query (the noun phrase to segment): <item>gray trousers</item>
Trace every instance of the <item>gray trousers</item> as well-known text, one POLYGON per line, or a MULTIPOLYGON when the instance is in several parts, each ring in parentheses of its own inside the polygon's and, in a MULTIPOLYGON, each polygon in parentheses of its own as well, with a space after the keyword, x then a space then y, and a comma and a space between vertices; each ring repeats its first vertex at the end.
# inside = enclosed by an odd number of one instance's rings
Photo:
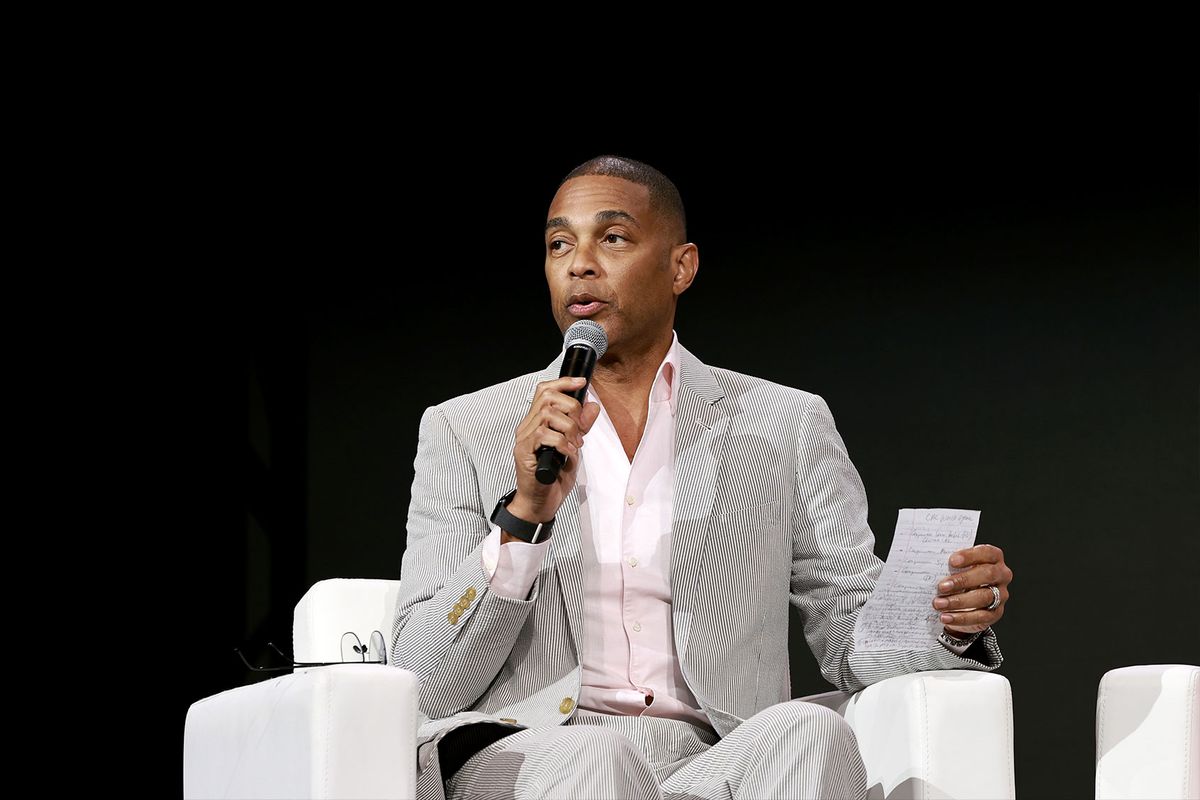
POLYGON ((867 798, 867 776, 852 729, 838 713, 817 704, 794 700, 767 707, 744 722, 725 738, 685 721, 658 717, 610 715, 580 708, 563 726, 524 729, 494 741, 470 756, 452 775, 444 776, 447 800, 529 800, 547 798, 570 800, 632 799, 669 800, 742 800, 810 798, 860 800, 867 798))

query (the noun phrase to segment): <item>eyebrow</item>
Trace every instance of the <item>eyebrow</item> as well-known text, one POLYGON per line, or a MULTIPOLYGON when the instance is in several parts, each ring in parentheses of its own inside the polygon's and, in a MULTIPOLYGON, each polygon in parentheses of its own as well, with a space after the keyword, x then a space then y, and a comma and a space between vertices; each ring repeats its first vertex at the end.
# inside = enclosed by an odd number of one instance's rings
MULTIPOLYGON (((596 223, 600 224, 610 222, 616 220, 624 220, 640 228, 640 225, 634 216, 625 211, 617 209, 603 210, 596 213, 594 219, 596 223)), ((560 216, 549 219, 546 223, 545 230, 547 231, 556 227, 571 227, 568 218, 560 216)))

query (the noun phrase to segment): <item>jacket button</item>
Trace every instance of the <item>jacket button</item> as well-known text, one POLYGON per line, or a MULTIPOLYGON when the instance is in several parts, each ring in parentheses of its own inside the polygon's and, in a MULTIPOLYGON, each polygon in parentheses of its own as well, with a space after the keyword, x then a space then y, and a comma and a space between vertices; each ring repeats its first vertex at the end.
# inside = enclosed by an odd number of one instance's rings
POLYGON ((511 723, 516 724, 518 720, 511 718, 500 718, 500 721, 508 723, 511 723))
POLYGON ((469 587, 466 591, 465 595, 469 601, 473 601, 477 595, 475 587, 469 587))
POLYGON ((559 707, 561 714, 569 714, 574 707, 574 700, 570 697, 564 698, 559 707))
POLYGON ((448 613, 448 618, 451 624, 456 624, 459 620, 459 613, 455 612, 456 611, 452 611, 448 613))

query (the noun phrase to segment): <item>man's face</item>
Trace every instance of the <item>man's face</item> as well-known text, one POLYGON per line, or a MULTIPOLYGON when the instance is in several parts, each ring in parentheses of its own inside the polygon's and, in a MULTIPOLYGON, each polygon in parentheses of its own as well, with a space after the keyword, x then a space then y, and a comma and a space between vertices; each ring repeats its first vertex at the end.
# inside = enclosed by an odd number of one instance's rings
POLYGON ((619 352, 626 347, 650 346, 665 334, 669 335, 674 316, 672 250, 679 235, 678 224, 651 208, 648 188, 621 178, 602 176, 581 176, 564 182, 551 202, 545 234, 546 252, 545 268, 554 317, 563 333, 579 319, 593 319, 605 329, 612 351, 619 352))

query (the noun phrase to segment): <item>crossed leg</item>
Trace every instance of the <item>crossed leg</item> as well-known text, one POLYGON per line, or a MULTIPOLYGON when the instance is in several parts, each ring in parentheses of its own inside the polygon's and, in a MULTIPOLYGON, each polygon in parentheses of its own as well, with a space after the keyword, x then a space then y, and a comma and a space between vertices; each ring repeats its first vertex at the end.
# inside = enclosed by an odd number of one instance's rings
POLYGON ((649 763, 630 738, 616 731, 600 727, 563 725, 552 727, 530 728, 505 736, 471 756, 444 784, 448 800, 584 800, 603 798, 628 798, 632 800, 661 800, 658 782, 649 763))
POLYGON ((745 721, 729 735, 703 750, 680 759, 669 769, 657 768, 627 732, 631 725, 660 724, 666 721, 634 717, 604 720, 604 725, 568 725, 520 730, 487 745, 470 757, 445 783, 447 800, 532 800, 536 798, 580 800, 607 798, 637 800, 738 800, 817 798, 832 800, 864 800, 867 796, 867 776, 853 731, 838 713, 816 704, 795 700, 770 706, 745 721))
POLYGON ((752 716, 706 751, 692 758, 662 781, 661 792, 665 800, 759 800, 763 798, 820 798, 830 800, 862 800, 867 797, 867 776, 854 732, 837 711, 798 699, 773 705, 752 716))

